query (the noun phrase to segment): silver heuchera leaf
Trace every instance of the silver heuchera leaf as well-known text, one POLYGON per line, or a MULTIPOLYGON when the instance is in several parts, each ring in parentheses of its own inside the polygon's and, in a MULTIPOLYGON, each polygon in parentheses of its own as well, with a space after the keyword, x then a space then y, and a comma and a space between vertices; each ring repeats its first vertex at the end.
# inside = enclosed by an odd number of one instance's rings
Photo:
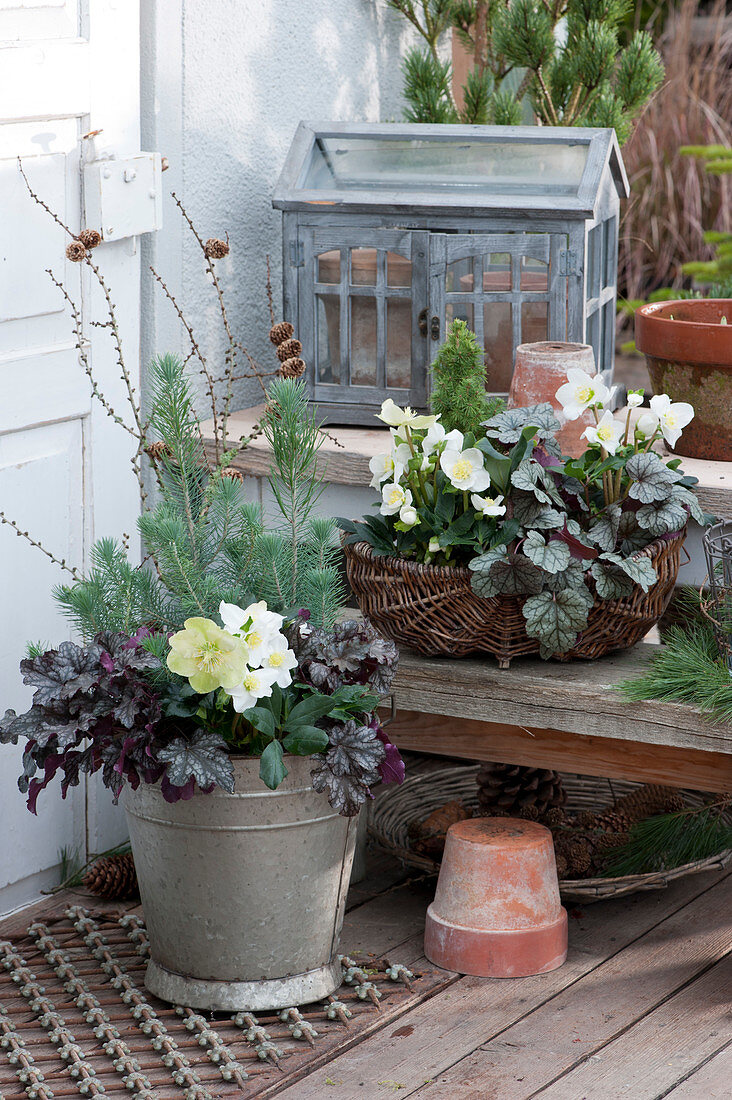
POLYGON ((518 491, 512 495, 513 507, 513 517, 520 523, 522 527, 543 530, 562 528, 564 521, 564 516, 557 510, 539 502, 533 494, 518 491))
POLYGON ((523 608, 527 634, 540 642, 540 655, 544 658, 565 652, 573 647, 579 633, 586 627, 589 610, 594 601, 589 589, 567 588, 557 592, 544 591, 527 599, 523 608))
POLYGON ((370 787, 381 779, 377 766, 387 757, 385 747, 374 729, 352 720, 333 726, 329 733, 330 745, 326 752, 315 758, 321 762, 311 773, 314 790, 321 792, 326 792, 332 807, 345 816, 354 816, 368 796, 370 787))
POLYGON ((617 503, 610 504, 592 525, 587 533, 590 541, 605 551, 614 551, 617 541, 621 515, 621 506, 617 503))
POLYGON ((525 555, 538 567, 551 574, 559 573, 567 569, 571 556, 570 549, 567 543, 557 539, 546 542, 543 536, 537 531, 530 531, 525 538, 522 548, 525 555))
POLYGON ((703 510, 695 493, 684 486, 678 484, 673 487, 672 494, 672 500, 679 502, 687 508, 692 518, 703 527, 705 522, 705 518, 703 510))
POLYGON ((496 438, 503 443, 510 444, 518 441, 524 428, 531 426, 537 428, 537 437, 542 440, 560 430, 561 425, 550 403, 542 403, 536 405, 505 410, 483 423, 488 438, 496 438))
POLYGON ((616 553, 605 552, 601 554, 601 559, 609 561, 617 565, 635 582, 646 592, 657 580, 657 575, 654 567, 649 557, 641 554, 625 558, 616 553))
POLYGON ((234 791, 234 775, 232 762, 226 750, 226 742, 219 734, 198 729, 190 738, 176 738, 158 751, 157 756, 160 761, 167 764, 166 776, 172 785, 184 787, 192 775, 200 789, 209 787, 213 784, 230 793, 234 791))
POLYGON ((556 493, 552 489, 542 466, 530 459, 524 459, 511 476, 511 482, 515 488, 532 493, 540 504, 549 505, 555 502, 556 493))
POLYGON ((468 565, 473 572, 470 583, 475 593, 484 599, 503 594, 528 594, 540 592, 543 584, 543 576, 540 570, 522 554, 511 554, 491 558, 496 552, 494 551, 472 560, 468 565))
POLYGON ((595 581, 597 594, 602 599, 617 599, 625 597, 632 593, 634 585, 629 576, 619 567, 612 562, 594 561, 591 566, 590 571, 595 581))
POLYGON ((626 472, 632 483, 629 488, 629 496, 645 504, 668 499, 673 485, 682 479, 682 475, 670 469, 654 451, 633 454, 626 463, 626 472))
POLYGON ((585 572, 582 561, 571 557, 566 569, 555 574, 550 574, 545 577, 545 587, 550 591, 559 591, 569 587, 576 588, 586 589, 585 580, 585 572))
POLYGON ((648 544, 648 534, 638 526, 635 514, 631 511, 622 513, 618 529, 619 551, 622 556, 626 556, 642 548, 648 544))
POLYGON ((665 501, 651 503, 642 505, 636 513, 636 518, 640 527, 655 537, 681 530, 687 524, 688 514, 681 502, 672 497, 665 501))

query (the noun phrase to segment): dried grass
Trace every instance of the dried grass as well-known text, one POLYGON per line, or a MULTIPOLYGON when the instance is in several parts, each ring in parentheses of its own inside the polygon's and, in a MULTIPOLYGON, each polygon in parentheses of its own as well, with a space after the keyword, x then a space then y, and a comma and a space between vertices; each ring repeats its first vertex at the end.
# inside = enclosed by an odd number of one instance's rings
POLYGON ((702 240, 705 229, 732 230, 732 177, 718 179, 705 173, 701 162, 678 152, 683 145, 732 144, 732 28, 725 21, 725 0, 717 0, 707 18, 711 41, 701 42, 695 18, 702 8, 698 0, 684 0, 669 20, 659 44, 666 66, 666 81, 645 110, 623 152, 633 192, 621 220, 619 264, 619 294, 630 299, 645 298, 656 288, 689 286, 689 282, 680 269, 686 261, 712 258, 712 249, 702 240))

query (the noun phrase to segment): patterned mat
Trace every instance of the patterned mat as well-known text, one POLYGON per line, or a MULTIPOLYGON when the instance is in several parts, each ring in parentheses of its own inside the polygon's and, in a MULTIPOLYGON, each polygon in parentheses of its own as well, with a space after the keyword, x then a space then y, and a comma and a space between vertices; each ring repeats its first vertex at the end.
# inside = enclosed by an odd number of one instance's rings
POLYGON ((114 916, 73 906, 61 916, 32 924, 25 935, 0 941, 0 1100, 50 1100, 55 1097, 132 1096, 144 1100, 211 1100, 230 1097, 268 1097, 396 1017, 450 981, 442 971, 414 972, 393 958, 343 958, 344 985, 327 1001, 271 1013, 203 1014, 166 1004, 145 991, 143 980, 149 947, 144 922, 134 915, 114 916))

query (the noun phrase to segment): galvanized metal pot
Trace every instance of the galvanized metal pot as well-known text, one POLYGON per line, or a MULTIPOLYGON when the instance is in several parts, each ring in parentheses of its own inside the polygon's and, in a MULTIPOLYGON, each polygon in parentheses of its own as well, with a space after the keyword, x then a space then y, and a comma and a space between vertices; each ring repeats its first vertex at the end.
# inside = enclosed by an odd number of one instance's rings
POLYGON ((337 952, 356 836, 356 820, 337 815, 324 796, 312 790, 310 758, 287 756, 288 776, 276 791, 269 791, 259 778, 259 759, 234 758, 235 792, 230 795, 218 789, 169 805, 156 785, 141 785, 136 792, 126 785, 123 796, 150 944, 151 958, 144 983, 151 992, 170 1002, 206 1010, 256 1010, 286 1007, 328 996, 342 982, 337 952))

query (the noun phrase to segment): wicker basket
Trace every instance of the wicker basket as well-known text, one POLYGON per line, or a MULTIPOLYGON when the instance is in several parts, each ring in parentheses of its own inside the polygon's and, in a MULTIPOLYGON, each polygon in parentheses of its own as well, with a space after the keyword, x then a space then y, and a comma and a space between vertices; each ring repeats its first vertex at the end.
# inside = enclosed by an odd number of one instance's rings
MULTIPOLYGON (((375 555, 366 542, 344 545, 347 577, 362 611, 381 632, 395 641, 428 656, 440 655, 459 657, 475 652, 488 652, 497 658, 500 668, 508 668, 512 659, 539 653, 539 642, 526 634, 522 610, 526 596, 500 596, 484 599, 471 588, 471 573, 467 568, 424 565, 401 558, 375 555)), ((630 648, 641 640, 662 615, 672 595, 679 568, 679 555, 686 531, 652 542, 639 553, 651 558, 659 580, 646 593, 636 584, 630 597, 614 600, 597 600, 589 614, 588 623, 573 648, 552 658, 557 660, 594 659, 613 651, 630 648)))
MULTIPOLYGON (((478 766, 472 766, 446 768, 407 779, 400 787, 385 789, 372 806, 369 833, 381 845, 406 865, 427 874, 438 874, 439 863, 412 850, 408 830, 411 821, 420 821, 450 800, 457 799, 479 814, 476 778, 478 766)), ((663 888, 676 879, 692 874, 724 868, 732 858, 732 848, 713 856, 666 871, 611 878, 595 878, 560 881, 560 891, 565 901, 592 902, 645 890, 663 888)), ((607 779, 563 774, 562 778, 567 794, 567 809, 598 811, 611 801, 639 787, 640 783, 612 780, 612 790, 607 779)), ((704 798, 696 792, 682 792, 689 806, 700 806, 704 798)))

